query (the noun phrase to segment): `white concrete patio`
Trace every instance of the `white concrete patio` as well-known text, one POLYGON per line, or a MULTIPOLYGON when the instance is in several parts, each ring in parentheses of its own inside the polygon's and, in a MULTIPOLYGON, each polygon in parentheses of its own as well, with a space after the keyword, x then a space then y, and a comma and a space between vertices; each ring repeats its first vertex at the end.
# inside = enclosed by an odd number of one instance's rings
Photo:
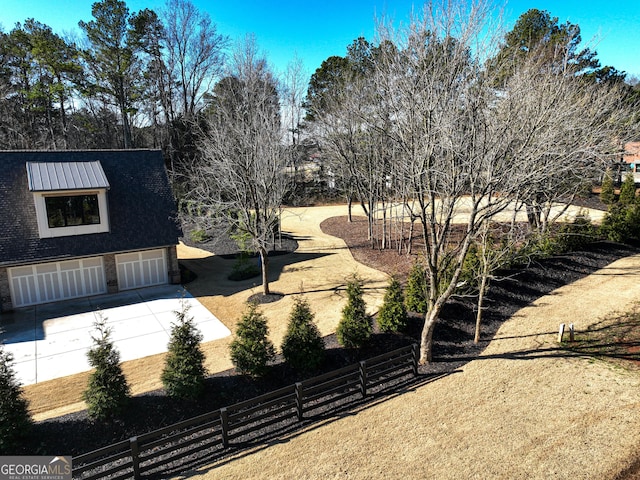
POLYGON ((180 287, 173 285, 164 285, 110 295, 104 295, 19 309, 13 312, 0 314, 0 339, 5 345, 4 349, 14 355, 14 366, 19 380, 24 386, 90 370, 86 354, 93 343, 92 336, 96 334, 94 326, 98 314, 102 314, 111 330, 111 337, 120 353, 121 361, 125 361, 165 352, 170 337, 171 325, 176 319, 175 312, 181 310, 181 297, 190 307, 189 312, 202 335, 205 342, 229 336, 231 332, 197 300, 180 287))

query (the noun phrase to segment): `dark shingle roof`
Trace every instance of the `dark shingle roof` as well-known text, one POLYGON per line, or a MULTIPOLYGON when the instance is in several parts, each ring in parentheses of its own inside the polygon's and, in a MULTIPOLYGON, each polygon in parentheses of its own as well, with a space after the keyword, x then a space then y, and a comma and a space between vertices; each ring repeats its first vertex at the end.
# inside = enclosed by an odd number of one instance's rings
POLYGON ((175 219, 176 207, 160 151, 146 150, 123 150, 119 151, 20 151, 0 152, 0 266, 72 257, 85 256, 172 245, 177 244, 181 232, 175 219), (33 193, 29 189, 26 162, 73 163, 99 162, 109 183, 107 195, 110 232, 54 238, 39 238, 33 193))

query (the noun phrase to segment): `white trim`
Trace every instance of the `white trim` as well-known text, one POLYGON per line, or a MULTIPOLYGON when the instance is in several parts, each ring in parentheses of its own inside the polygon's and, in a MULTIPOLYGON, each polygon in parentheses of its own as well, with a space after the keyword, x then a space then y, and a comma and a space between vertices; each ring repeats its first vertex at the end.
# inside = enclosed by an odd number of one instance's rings
POLYGON ((79 190, 48 192, 33 192, 39 233, 40 238, 49 238, 97 233, 109 232, 109 226, 107 202, 105 189, 99 190, 79 190), (75 195, 97 195, 100 220, 100 224, 50 228, 48 222, 45 201, 45 197, 60 196, 73 196, 75 195))
POLYGON ((107 293, 107 289, 103 257, 88 257, 90 258, 66 260, 58 262, 44 263, 8 268, 7 270, 12 301, 14 307, 20 307, 107 293))

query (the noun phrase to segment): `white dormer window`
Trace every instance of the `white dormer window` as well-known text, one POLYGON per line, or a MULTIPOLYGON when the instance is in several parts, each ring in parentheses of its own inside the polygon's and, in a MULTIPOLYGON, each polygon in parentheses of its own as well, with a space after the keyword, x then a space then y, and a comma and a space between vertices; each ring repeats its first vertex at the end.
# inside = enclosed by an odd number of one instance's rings
POLYGON ((109 230, 106 193, 109 185, 99 162, 27 162, 27 170, 30 190, 33 192, 40 238, 45 238, 108 232, 109 230))

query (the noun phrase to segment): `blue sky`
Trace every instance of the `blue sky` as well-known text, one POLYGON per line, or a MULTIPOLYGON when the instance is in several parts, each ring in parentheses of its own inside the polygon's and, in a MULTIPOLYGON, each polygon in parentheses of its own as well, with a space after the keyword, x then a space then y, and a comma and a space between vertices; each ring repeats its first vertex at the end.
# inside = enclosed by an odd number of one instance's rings
MULTIPOLYGON (((422 3, 405 0, 327 0, 323 1, 261 0, 232 1, 226 0, 191 0, 200 10, 208 12, 220 31, 234 39, 242 38, 247 33, 254 33, 259 46, 276 69, 282 71, 295 56, 301 59, 308 74, 313 73, 328 56, 346 54, 346 46, 360 35, 373 40, 376 16, 386 15, 397 20, 405 20, 414 4, 422 3)), ((601 62, 640 78, 640 0, 564 0, 560 2, 552 0, 509 0, 506 6, 506 28, 510 29, 521 14, 531 8, 548 11, 562 23, 568 21, 581 27, 583 42, 597 51, 601 62)), ((57 33, 76 31, 78 20, 91 20, 91 0, 0 0, 0 25, 8 32, 16 23, 31 17, 50 26, 57 33)), ((164 0, 126 0, 127 5, 132 12, 145 8, 158 9, 164 5, 164 0)))

